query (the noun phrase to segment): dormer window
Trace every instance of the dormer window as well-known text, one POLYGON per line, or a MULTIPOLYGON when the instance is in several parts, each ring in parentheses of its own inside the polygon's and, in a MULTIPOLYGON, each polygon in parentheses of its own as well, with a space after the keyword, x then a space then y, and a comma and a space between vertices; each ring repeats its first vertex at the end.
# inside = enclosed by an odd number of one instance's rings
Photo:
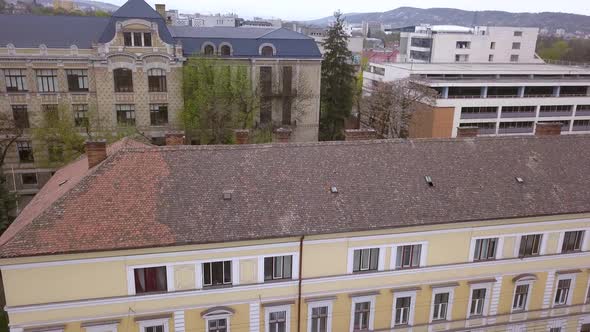
POLYGON ((265 57, 270 57, 274 56, 274 49, 272 46, 268 45, 264 46, 263 46, 260 51, 260 54, 265 57))
POLYGON ((211 45, 206 45, 203 49, 203 54, 207 56, 211 56, 214 55, 215 51, 213 46, 211 45))
POLYGON ((123 32, 124 45, 134 47, 151 47, 152 45, 151 33, 145 32, 123 32))
POLYGON ((222 45, 220 48, 220 55, 223 56, 230 56, 231 54, 231 47, 228 45, 222 45))

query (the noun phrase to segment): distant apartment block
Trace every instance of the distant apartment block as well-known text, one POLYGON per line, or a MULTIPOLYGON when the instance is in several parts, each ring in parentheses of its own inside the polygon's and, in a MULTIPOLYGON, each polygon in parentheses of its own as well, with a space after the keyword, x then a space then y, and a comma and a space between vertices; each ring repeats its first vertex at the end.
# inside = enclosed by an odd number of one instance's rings
POLYGON ((524 135, 533 134, 538 124, 546 122, 558 122, 562 124, 561 132, 567 134, 590 133, 590 69, 586 68, 539 64, 441 64, 395 63, 383 64, 371 63, 368 71, 364 73, 364 88, 369 94, 374 82, 410 79, 416 83, 430 87, 438 92, 435 104, 415 112, 410 133, 410 137, 457 137, 459 127, 478 127, 478 135, 524 135))
POLYGON ((539 32, 539 28, 505 27, 477 26, 469 28, 460 26, 444 25, 420 25, 396 29, 400 34, 400 62, 442 63, 542 63, 543 61, 536 56, 535 51, 537 37, 539 32))

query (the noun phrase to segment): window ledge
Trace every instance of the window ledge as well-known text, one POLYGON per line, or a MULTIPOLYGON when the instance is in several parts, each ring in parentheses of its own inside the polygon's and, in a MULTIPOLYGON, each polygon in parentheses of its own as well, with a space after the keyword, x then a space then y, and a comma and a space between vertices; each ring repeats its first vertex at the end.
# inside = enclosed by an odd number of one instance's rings
POLYGON ((207 285, 202 287, 203 290, 208 289, 217 289, 228 288, 232 288, 233 286, 233 284, 229 284, 225 285, 207 285))
POLYGON ((264 283, 279 283, 283 282, 292 281, 295 279, 291 278, 283 278, 281 279, 274 279, 264 280, 264 283))

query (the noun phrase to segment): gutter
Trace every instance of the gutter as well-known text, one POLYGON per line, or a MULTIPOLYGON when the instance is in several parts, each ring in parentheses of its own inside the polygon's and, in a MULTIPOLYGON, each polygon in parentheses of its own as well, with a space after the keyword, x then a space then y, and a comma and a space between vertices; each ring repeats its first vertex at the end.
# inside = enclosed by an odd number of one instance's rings
POLYGON ((298 307, 297 332, 301 332, 301 312, 302 290, 302 286, 303 254, 303 243, 305 236, 306 235, 302 235, 300 238, 299 249, 299 265, 298 288, 298 295, 297 299, 298 307))

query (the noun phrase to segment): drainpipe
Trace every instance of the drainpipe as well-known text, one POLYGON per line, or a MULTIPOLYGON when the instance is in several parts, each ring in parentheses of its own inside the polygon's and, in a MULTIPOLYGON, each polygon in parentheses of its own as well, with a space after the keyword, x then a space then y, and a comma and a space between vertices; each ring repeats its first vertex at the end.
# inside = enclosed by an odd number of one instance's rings
POLYGON ((299 251, 299 260, 298 293, 298 311, 297 332, 301 332, 301 315, 302 285, 302 271, 303 263, 302 265, 303 259, 303 246, 304 236, 303 234, 300 238, 299 251))

